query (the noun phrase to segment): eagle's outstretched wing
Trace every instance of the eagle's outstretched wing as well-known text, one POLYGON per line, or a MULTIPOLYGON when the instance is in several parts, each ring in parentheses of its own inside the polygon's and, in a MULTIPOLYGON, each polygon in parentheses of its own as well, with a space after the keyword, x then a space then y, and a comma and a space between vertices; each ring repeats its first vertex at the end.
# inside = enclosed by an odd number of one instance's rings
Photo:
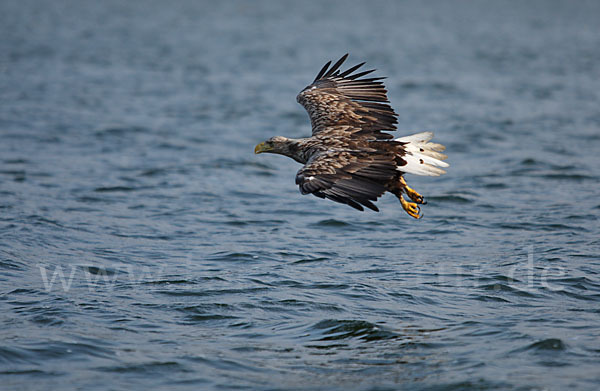
POLYGON ((341 73, 339 69, 349 54, 346 54, 330 68, 331 60, 322 68, 312 84, 298 94, 297 100, 308 112, 312 126, 312 134, 326 133, 330 126, 349 125, 346 137, 363 137, 367 139, 388 140, 394 137, 381 131, 392 131, 396 130, 397 115, 389 104, 386 90, 382 82, 383 77, 373 78, 361 78, 375 70, 371 70, 355 73, 365 62, 352 67, 341 73))
POLYGON ((296 181, 303 195, 311 193, 321 198, 327 198, 345 204, 362 211, 364 206, 378 212, 378 208, 370 201, 375 201, 387 190, 385 186, 397 173, 393 155, 384 152, 376 154, 358 151, 351 151, 329 150, 312 157, 303 168, 299 170, 296 176, 296 181))

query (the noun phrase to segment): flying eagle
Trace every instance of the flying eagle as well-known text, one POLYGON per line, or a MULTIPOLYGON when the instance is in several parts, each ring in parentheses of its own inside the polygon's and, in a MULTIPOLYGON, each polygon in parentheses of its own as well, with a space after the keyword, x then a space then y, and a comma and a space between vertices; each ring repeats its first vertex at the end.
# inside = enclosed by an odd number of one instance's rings
POLYGON ((294 139, 278 136, 271 138, 255 146, 255 154, 267 152, 285 155, 304 165, 296 174, 296 182, 302 194, 310 194, 345 204, 362 211, 364 206, 377 212, 379 209, 372 203, 387 191, 393 193, 399 200, 404 210, 414 218, 421 218, 419 204, 425 204, 423 196, 408 186, 404 178, 405 173, 428 176, 438 176, 446 172, 440 167, 449 167, 443 160, 448 157, 440 152, 445 149, 444 145, 429 142, 434 135, 430 131, 398 138, 384 131, 396 131, 397 115, 391 107, 381 77, 363 78, 375 69, 355 73, 365 62, 341 72, 340 68, 349 54, 345 54, 330 68, 331 60, 322 68, 313 82, 298 94, 297 100, 308 112, 312 127, 312 137, 294 139), (403 193, 412 201, 405 200, 403 193))

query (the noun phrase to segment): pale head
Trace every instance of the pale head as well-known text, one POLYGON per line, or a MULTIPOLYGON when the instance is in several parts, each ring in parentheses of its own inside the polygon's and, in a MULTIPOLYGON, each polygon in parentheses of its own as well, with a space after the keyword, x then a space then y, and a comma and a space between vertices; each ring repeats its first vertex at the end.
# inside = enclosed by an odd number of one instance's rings
POLYGON ((255 154, 264 153, 274 153, 289 156, 289 146, 291 140, 285 137, 279 136, 275 136, 255 146, 255 154))

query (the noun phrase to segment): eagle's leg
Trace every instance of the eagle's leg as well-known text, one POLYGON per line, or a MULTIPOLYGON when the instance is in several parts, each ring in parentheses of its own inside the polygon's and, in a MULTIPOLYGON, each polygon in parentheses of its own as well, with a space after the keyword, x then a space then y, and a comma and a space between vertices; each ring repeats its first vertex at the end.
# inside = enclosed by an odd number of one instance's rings
MULTIPOLYGON (((404 199, 403 194, 408 187, 402 177, 401 175, 398 179, 393 181, 392 183, 388 184, 388 191, 392 192, 399 200, 404 210, 412 217, 416 219, 421 218, 420 214, 420 209, 417 203, 411 202, 404 199)), ((411 189, 414 193, 418 194, 411 189)), ((411 198, 410 194, 407 192, 411 198)), ((422 196, 421 199, 422 202, 422 196)))
POLYGON ((410 187, 408 185, 403 177, 404 176, 400 176, 400 180, 399 178, 400 183, 403 187, 403 189, 411 200, 418 204, 426 204, 427 202, 425 201, 423 196, 416 191, 410 187))

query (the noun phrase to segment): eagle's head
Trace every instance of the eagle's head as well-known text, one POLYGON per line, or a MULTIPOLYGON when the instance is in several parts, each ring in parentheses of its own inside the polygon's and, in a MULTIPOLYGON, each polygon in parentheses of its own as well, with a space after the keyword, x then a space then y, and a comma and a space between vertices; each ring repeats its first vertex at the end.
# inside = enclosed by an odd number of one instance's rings
POLYGON ((290 148, 291 140, 285 137, 280 136, 276 136, 256 145, 255 150, 255 154, 264 153, 274 153, 289 156, 290 152, 290 148))

